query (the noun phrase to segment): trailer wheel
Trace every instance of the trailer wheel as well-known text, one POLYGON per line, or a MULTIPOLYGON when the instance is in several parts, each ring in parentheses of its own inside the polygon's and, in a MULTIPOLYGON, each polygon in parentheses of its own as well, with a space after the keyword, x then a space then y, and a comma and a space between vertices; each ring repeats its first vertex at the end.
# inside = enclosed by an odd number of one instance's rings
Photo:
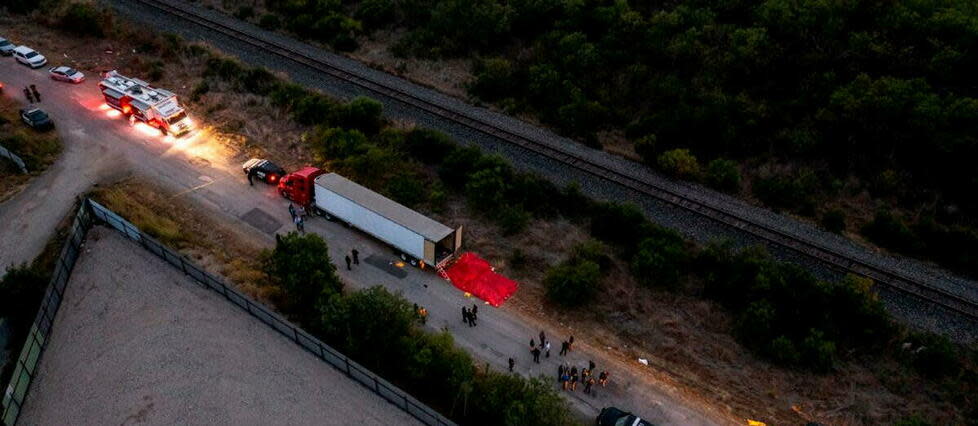
POLYGON ((412 257, 409 261, 410 265, 414 267, 418 267, 418 260, 413 258, 412 257))
POLYGON ((287 191, 283 190, 280 190, 280 194, 283 198, 288 199, 289 199, 289 197, 287 191))

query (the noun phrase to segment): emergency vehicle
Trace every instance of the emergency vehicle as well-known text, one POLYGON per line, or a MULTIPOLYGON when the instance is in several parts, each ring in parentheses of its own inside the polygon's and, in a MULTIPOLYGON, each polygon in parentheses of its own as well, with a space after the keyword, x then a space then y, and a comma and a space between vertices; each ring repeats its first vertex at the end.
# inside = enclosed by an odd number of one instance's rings
POLYGON ((158 129, 165 135, 170 134, 176 136, 184 135, 192 130, 192 122, 185 111, 180 105, 175 94, 166 90, 154 87, 145 81, 134 78, 126 77, 114 70, 103 73, 99 86, 107 105, 121 112, 133 123, 140 121, 158 129))

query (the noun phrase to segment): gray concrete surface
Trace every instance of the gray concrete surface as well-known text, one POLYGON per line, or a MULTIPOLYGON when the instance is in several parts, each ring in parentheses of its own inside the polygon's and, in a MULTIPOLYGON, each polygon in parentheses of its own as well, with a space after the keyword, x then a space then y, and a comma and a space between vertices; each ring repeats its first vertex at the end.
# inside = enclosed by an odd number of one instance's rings
POLYGON ((191 279, 111 229, 96 227, 89 234, 88 241, 71 277, 46 350, 19 422, 23 425, 114 424, 284 424, 401 425, 421 424, 409 415, 314 356, 215 293, 194 283, 191 279))

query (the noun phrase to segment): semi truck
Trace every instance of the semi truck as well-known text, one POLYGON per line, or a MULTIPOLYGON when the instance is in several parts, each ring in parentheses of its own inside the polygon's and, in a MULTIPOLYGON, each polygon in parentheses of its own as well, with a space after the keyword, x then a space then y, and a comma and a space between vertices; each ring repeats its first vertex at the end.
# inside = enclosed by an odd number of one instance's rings
POLYGON ((336 173, 328 173, 315 167, 305 167, 280 179, 278 189, 282 196, 328 219, 341 221, 386 243, 397 250, 402 260, 414 266, 423 267, 427 265, 439 268, 450 262, 459 251, 462 243, 462 226, 453 229, 366 188, 336 173))
POLYGON ((169 134, 179 136, 189 133, 192 129, 193 123, 179 103, 176 95, 166 90, 154 87, 142 80, 121 75, 116 70, 101 73, 102 79, 98 85, 107 105, 121 112, 132 123, 140 121, 158 129, 165 135, 169 134))

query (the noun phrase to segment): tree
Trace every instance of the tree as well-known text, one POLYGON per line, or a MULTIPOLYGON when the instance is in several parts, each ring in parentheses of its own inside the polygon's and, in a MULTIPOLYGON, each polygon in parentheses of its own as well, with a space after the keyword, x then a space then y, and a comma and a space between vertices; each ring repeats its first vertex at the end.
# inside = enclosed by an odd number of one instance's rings
POLYGON ((836 209, 832 209, 823 213, 821 223, 824 228, 829 231, 835 233, 842 233, 845 229, 845 214, 842 210, 836 209))
POLYGON ((700 172, 700 167, 698 161, 694 155, 692 155, 688 149, 673 149, 662 153, 658 156, 657 161, 658 166, 667 174, 685 179, 698 179, 700 172))
POLYGON ((631 261, 632 274, 640 284, 648 287, 659 286, 670 288, 675 288, 679 283, 682 271, 690 258, 684 245, 684 241, 678 234, 668 233, 650 238, 646 238, 639 243, 638 249, 631 261))
POLYGON ((489 214, 498 211, 509 204, 506 201, 506 195, 509 188, 510 174, 504 169, 500 167, 493 167, 480 170, 470 176, 465 186, 465 193, 469 202, 474 209, 485 214, 489 214))
POLYGON ((348 103, 339 109, 337 123, 342 127, 358 130, 366 134, 376 134, 380 129, 383 124, 383 105, 378 101, 374 99, 362 96, 358 96, 348 103))
POLYGON ((416 313, 406 300, 380 286, 354 292, 344 297, 335 297, 322 300, 318 327, 327 341, 345 354, 361 362, 369 368, 381 371, 391 371, 399 368, 397 363, 390 363, 392 359, 403 359, 411 354, 403 352, 406 345, 402 342, 415 334, 416 313))
POLYGON ((263 268, 270 281, 282 289, 282 305, 285 311, 304 324, 311 324, 318 317, 317 309, 322 300, 330 298, 340 293, 343 286, 335 272, 326 242, 316 234, 300 234, 293 232, 285 236, 277 236, 275 250, 263 254, 263 268))
POLYGON ((580 306, 592 300, 598 291, 601 277, 599 264, 588 260, 572 262, 564 262, 550 269, 544 281, 548 299, 558 304, 568 308, 580 306))
POLYGON ((708 163, 706 173, 706 183, 714 188, 725 192, 734 193, 739 191, 741 183, 741 175, 736 163, 730 160, 721 158, 717 158, 708 163))
POLYGON ((61 27, 71 32, 81 36, 104 37, 106 29, 111 28, 112 24, 110 15, 103 13, 92 4, 79 2, 74 2, 69 4, 59 22, 61 27))
POLYGON ((403 149, 415 158, 427 164, 438 164, 442 162, 448 154, 452 152, 458 145, 447 135, 439 131, 421 128, 414 128, 409 131, 404 138, 403 149))

